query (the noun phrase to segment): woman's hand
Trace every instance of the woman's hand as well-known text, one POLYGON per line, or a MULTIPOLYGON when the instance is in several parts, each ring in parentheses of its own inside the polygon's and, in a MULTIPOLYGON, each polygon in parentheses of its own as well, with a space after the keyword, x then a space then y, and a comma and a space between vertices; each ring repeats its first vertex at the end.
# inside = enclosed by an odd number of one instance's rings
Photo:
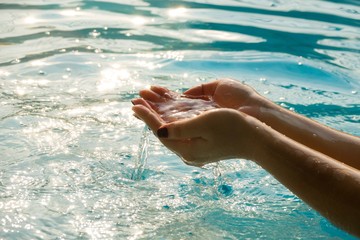
POLYGON ((251 115, 256 111, 268 101, 254 90, 254 89, 238 81, 230 79, 221 79, 215 81, 197 86, 188 90, 183 94, 188 95, 195 97, 198 96, 206 96, 210 98, 220 106, 219 107, 236 109, 251 115))
POLYGON ((255 144, 260 144, 261 142, 257 136, 256 131, 262 124, 255 119, 240 112, 232 109, 216 109, 205 112, 195 117, 181 120, 170 123, 166 123, 156 111, 144 100, 138 100, 136 104, 133 108, 135 115, 147 124, 159 138, 164 145, 182 158, 185 163, 195 166, 202 166, 209 163, 232 158, 253 158, 254 149, 261 146, 254 147, 255 144))
POLYGON ((153 87, 149 90, 140 91, 141 98, 134 100, 133 110, 136 116, 145 122, 159 138, 164 145, 179 155, 188 164, 196 166, 202 166, 208 163, 231 158, 245 158, 254 161, 266 170, 299 197, 334 223, 360 238, 360 233, 358 221, 360 217, 360 209, 358 205, 360 201, 360 164, 358 156, 360 155, 360 138, 336 131, 290 111, 286 110, 262 97, 251 88, 235 81, 229 80, 219 80, 195 87, 185 92, 183 96, 160 87, 153 87), (205 108, 198 115, 180 120, 173 119, 169 121, 163 115, 171 110, 186 112, 195 108, 204 107, 200 100, 216 104, 215 109, 205 108), (182 97, 186 97, 186 101, 178 101, 182 97))
MULTIPOLYGON (((140 91, 140 96, 149 103, 149 104, 166 122, 170 122, 179 119, 197 115, 201 112, 214 108, 229 108, 241 111, 255 117, 259 111, 260 107, 270 103, 269 101, 256 92, 254 89, 235 80, 227 79, 221 79, 194 87, 181 94, 171 91, 166 88, 158 86, 153 86, 149 89, 140 91), (177 117, 178 113, 183 113, 185 112, 189 113, 182 116, 183 117, 177 117), (175 117, 169 116, 175 113, 175 117), (191 114, 193 110, 196 114, 191 114)), ((139 99, 135 99, 135 104, 139 99)))
POLYGON ((149 89, 140 91, 140 95, 142 98, 132 100, 132 104, 142 104, 152 109, 166 122, 172 122, 181 119, 190 118, 198 115, 205 111, 206 111, 220 107, 208 96, 191 96, 183 94, 179 94, 162 87, 158 86, 153 86, 149 89))

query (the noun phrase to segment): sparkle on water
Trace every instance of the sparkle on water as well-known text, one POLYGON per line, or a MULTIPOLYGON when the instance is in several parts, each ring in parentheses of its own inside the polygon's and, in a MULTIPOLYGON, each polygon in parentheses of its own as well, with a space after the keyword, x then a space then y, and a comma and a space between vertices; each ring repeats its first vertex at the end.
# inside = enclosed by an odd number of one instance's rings
MULTIPOLYGON (((249 161, 236 159, 199 169, 185 165, 177 156, 166 149, 140 121, 133 117, 130 100, 138 96, 138 91, 152 85, 161 85, 180 93, 193 86, 221 77, 232 77, 253 86, 260 93, 287 108, 343 131, 360 136, 359 79, 360 60, 358 40, 360 36, 359 25, 360 7, 356 1, 314 0, 305 1, 265 0, 258 1, 242 0, 189 0, 167 1, 136 0, 96 1, 75 0, 49 1, 2 0, 0 4, 0 121, 0 239, 255 239, 321 238, 352 239, 349 235, 338 229, 302 202, 263 170, 249 161)), ((174 111, 181 118, 198 112, 174 111)), ((212 108, 211 102, 200 102, 200 107, 212 108)), ((181 99, 185 105, 195 101, 181 99)))

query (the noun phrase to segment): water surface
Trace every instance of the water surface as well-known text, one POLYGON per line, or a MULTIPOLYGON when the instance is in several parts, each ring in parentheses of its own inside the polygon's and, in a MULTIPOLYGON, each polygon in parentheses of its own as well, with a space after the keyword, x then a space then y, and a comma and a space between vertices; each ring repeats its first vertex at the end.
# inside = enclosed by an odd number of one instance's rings
POLYGON ((143 138, 144 125, 132 116, 130 99, 137 97, 138 90, 153 84, 162 85, 180 92, 192 86, 221 77, 232 77, 250 84, 262 94, 283 106, 340 130, 359 136, 360 110, 359 102, 360 36, 360 7, 358 1, 344 0, 272 1, 228 0, 224 1, 206 0, 159 1, 155 0, 57 1, 20 1, 2 0, 0 4, 0 161, 0 238, 9 239, 80 239, 243 239, 247 238, 280 239, 296 238, 313 239, 325 238, 346 239, 352 238, 329 223, 256 165, 245 160, 233 160, 202 169, 187 166, 165 148, 151 134, 148 140, 143 138), (144 143, 147 147, 147 164, 139 163, 139 154, 144 143))

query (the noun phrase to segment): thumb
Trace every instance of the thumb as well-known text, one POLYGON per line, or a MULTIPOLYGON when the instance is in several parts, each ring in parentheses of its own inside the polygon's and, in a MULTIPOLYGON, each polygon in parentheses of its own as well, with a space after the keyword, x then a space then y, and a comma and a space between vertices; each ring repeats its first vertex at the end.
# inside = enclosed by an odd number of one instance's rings
POLYGON ((161 126, 157 131, 157 136, 160 138, 174 139, 178 140, 182 139, 197 138, 202 137, 206 132, 206 123, 202 117, 198 116, 198 117, 182 120, 174 122, 161 126))

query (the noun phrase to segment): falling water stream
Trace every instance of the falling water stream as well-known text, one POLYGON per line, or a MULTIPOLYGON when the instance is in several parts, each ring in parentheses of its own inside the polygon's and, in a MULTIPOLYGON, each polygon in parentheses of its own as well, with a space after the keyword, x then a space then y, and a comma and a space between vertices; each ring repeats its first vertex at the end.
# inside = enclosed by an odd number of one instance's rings
POLYGON ((146 166, 147 161, 149 153, 149 148, 148 150, 149 142, 149 136, 151 132, 149 128, 145 125, 143 129, 138 148, 137 156, 134 159, 134 170, 131 177, 132 180, 141 180, 142 176, 143 173, 146 166))
MULTIPOLYGON (((235 159, 199 168, 184 164, 178 156, 167 149, 142 122, 133 117, 131 100, 139 97, 138 91, 152 85, 160 85, 182 93, 189 88, 223 77, 244 81, 264 96, 282 106, 339 130, 360 136, 359 74, 360 64, 360 4, 354 0, 223 0, 31 0, 1 0, 0 9, 0 239, 249 239, 354 239, 349 235, 335 226, 308 206, 257 165, 244 159, 235 159)), ((193 111, 186 111, 189 103, 187 99, 181 99, 174 105, 163 105, 162 116, 169 122, 179 118, 186 113, 195 116, 202 112, 192 106, 193 111)), ((207 108, 214 107, 207 101, 207 108)))

